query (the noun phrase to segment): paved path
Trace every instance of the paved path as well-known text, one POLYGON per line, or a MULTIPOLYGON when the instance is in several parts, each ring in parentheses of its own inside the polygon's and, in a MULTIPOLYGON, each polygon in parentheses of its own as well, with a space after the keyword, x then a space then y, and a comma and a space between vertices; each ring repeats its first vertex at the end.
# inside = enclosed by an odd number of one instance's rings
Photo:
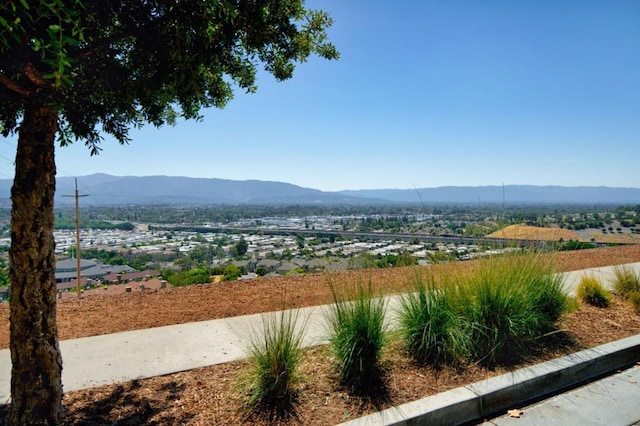
MULTIPOLYGON (((615 276, 614 272, 616 267, 612 266, 605 267, 600 267, 568 272, 561 274, 563 275, 566 288, 569 294, 574 294, 577 287, 582 277, 587 276, 591 276, 599 280, 607 288, 612 289, 612 282, 615 276)), ((623 265, 630 268, 640 275, 640 262, 623 265)))
MULTIPOLYGON (((60 341, 60 346, 64 365, 62 379, 65 391, 78 390, 113 383, 168 374, 242 359, 246 357, 246 343, 252 335, 252 328, 261 325, 261 315, 248 315, 238 317, 168 326, 60 341)), ((322 343, 321 316, 321 308, 308 308, 300 311, 301 318, 309 316, 309 325, 305 338, 305 344, 309 346, 322 343)), ((0 355, 0 403, 5 403, 9 397, 10 383, 10 350, 1 350, 0 355)))
MULTIPOLYGON (((238 360, 246 357, 248 340, 254 332, 260 332, 262 316, 258 314, 133 331, 61 341, 60 345, 64 364, 62 379, 65 391, 78 390, 107 384, 168 374, 238 360)), ((314 307, 300 309, 300 317, 309 319, 304 341, 305 347, 326 343, 326 329, 323 312, 326 307, 314 307)), ((607 286, 613 276, 613 266, 563 273, 568 293, 574 291, 582 276, 589 275, 598 278, 607 286)), ((10 352, 6 350, 0 350, 0 404, 8 403, 10 386, 10 352)), ((389 302, 389 312, 395 312, 399 302, 398 297, 390 297, 389 302)), ((640 274, 640 262, 627 265, 640 274)))
POLYGON ((544 426, 559 424, 567 426, 633 425, 640 421, 640 365, 614 375, 543 401, 528 407, 521 408, 523 415, 519 418, 511 417, 507 415, 482 423, 483 426, 509 426, 513 425, 544 426))

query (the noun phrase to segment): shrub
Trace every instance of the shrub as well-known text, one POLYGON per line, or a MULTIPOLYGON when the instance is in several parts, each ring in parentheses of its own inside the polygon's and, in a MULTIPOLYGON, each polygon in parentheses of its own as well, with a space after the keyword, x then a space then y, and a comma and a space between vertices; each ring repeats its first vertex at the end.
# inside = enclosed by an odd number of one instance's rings
POLYGON ((577 297, 573 296, 567 298, 566 312, 569 313, 579 311, 581 306, 580 307, 580 303, 577 298, 577 297))
POLYGON ((415 361, 421 364, 434 364, 455 363, 467 354, 469 346, 468 334, 464 329, 464 322, 455 307, 450 293, 444 288, 437 288, 434 283, 433 276, 429 276, 429 280, 427 284, 418 276, 415 281, 415 291, 402 296, 399 316, 400 332, 409 353, 415 361))
POLYGON ((634 310, 637 315, 640 315, 640 291, 636 292, 633 292, 629 294, 629 299, 634 310))
POLYGON ((282 311, 275 313, 262 315, 262 333, 254 332, 249 348, 250 354, 248 375, 245 380, 248 386, 250 395, 247 404, 249 410, 256 410, 261 413, 268 414, 270 419, 286 417, 294 411, 297 394, 296 387, 301 380, 298 370, 303 354, 302 342, 306 321, 298 329, 296 326, 298 322, 298 311, 282 311))
POLYGON ((570 240, 560 246, 558 250, 561 251, 569 251, 595 248, 598 247, 594 244, 582 241, 572 240, 570 240))
POLYGON ((576 293, 578 299, 590 305, 598 307, 608 307, 611 302, 611 296, 608 290, 605 289, 602 284, 597 278, 589 276, 583 276, 577 288, 576 293))
POLYGON ((636 273, 634 270, 627 266, 616 266, 614 269, 614 276, 613 287, 615 292, 625 298, 629 298, 630 294, 636 292, 640 292, 640 274, 636 273))
POLYGON ((211 275, 209 270, 205 268, 200 268, 194 269, 188 271, 176 272, 167 271, 165 274, 163 271, 163 276, 172 286, 176 287, 208 283, 210 282, 210 277, 211 275))
POLYGON ((379 363, 382 349, 386 343, 385 333, 386 329, 384 318, 386 309, 386 300, 381 297, 374 297, 371 282, 366 286, 361 282, 341 293, 331 281, 329 286, 333 296, 334 302, 329 311, 325 313, 329 330, 329 341, 336 360, 336 364, 341 383, 357 394, 371 395, 380 392, 382 385, 382 371, 379 363))
POLYGON ((506 359, 519 349, 524 341, 538 337, 548 331, 567 309, 569 300, 563 290, 563 282, 561 276, 553 273, 553 265, 534 253, 526 253, 479 261, 476 268, 454 287, 456 294, 456 303, 466 321, 472 344, 470 357, 486 364, 494 364, 506 359))
POLYGON ((566 293, 563 278, 558 274, 554 274, 551 269, 545 269, 545 266, 541 266, 543 270, 536 272, 528 284, 525 289, 527 296, 531 298, 531 309, 537 312, 537 320, 539 328, 534 332, 539 333, 545 332, 554 327, 554 324, 566 313, 572 310, 572 302, 566 293))
POLYGON ((463 290, 462 300, 467 300, 468 304, 464 309, 465 317, 468 322, 472 342, 471 357, 489 364, 493 364, 500 358, 503 348, 508 349, 510 344, 515 343, 515 338, 528 332, 522 325, 526 322, 525 317, 529 311, 524 304, 524 299, 520 298, 517 294, 506 287, 496 282, 481 281, 474 283, 463 290))
POLYGON ((242 270, 237 266, 233 264, 232 264, 225 266, 223 270, 224 280, 227 281, 231 281, 235 280, 242 275, 242 270))

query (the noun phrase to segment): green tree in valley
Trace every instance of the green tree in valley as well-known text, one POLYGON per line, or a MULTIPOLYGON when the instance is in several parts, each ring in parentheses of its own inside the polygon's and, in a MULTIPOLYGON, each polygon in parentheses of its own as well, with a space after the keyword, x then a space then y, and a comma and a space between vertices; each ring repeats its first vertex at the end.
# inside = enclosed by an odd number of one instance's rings
POLYGON ((56 142, 62 146, 78 141, 84 142, 92 154, 99 154, 102 135, 110 135, 122 144, 129 143, 128 129, 148 123, 157 126, 174 123, 180 118, 196 120, 202 107, 223 107, 232 97, 234 86, 249 93, 256 90, 255 75, 260 66, 279 80, 291 78, 296 63, 304 62, 311 54, 331 59, 338 56, 336 49, 327 41, 326 30, 332 22, 325 12, 306 10, 302 0, 158 0, 154 1, 54 0, 35 2, 23 0, 3 0, 0 4, 0 129, 3 135, 18 134, 14 181, 12 188, 10 275, 13 296, 10 303, 10 345, 12 368, 10 424, 55 424, 61 422, 61 379, 62 361, 57 337, 54 269, 53 210, 56 168, 54 156, 56 142))
POLYGON ((296 242, 298 250, 302 251, 304 249, 306 240, 305 239, 304 235, 300 234, 297 234, 296 237, 296 242))
POLYGON ((241 257, 246 255, 248 251, 248 246, 249 248, 248 242, 243 238, 245 237, 241 237, 235 245, 233 246, 236 258, 237 257, 241 257))

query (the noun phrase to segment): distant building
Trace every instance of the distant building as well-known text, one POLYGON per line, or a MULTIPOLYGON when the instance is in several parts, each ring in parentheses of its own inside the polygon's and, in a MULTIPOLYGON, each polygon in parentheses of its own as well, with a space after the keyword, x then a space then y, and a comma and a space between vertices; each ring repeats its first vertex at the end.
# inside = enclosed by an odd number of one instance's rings
POLYGON ((299 269, 303 269, 298 264, 291 262, 283 262, 277 267, 276 272, 280 275, 287 275, 293 273, 299 269))
POLYGON ((107 284, 121 284, 130 282, 135 281, 147 281, 153 278, 160 276, 160 272, 152 269, 148 269, 143 271, 137 271, 125 273, 115 273, 111 272, 103 277, 103 282, 107 284))
MULTIPOLYGON (((108 265, 92 260, 84 259, 80 259, 80 272, 81 278, 85 278, 97 281, 103 281, 104 276, 114 272, 114 271, 127 273, 136 272, 136 270, 126 265, 108 265)), ((59 290, 65 286, 60 284, 68 283, 77 279, 77 261, 74 257, 56 262, 56 267, 55 278, 57 286, 59 290)))
POLYGON ((275 260, 266 259, 262 259, 257 263, 256 267, 256 271, 258 269, 264 268, 262 269, 267 273, 269 273, 276 272, 277 268, 279 268, 282 262, 275 260))

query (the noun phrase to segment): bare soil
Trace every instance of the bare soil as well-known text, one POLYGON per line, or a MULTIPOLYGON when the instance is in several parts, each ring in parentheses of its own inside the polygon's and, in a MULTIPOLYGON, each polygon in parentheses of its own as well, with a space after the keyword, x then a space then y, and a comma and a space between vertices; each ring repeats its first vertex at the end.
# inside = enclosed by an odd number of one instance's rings
MULTIPOLYGON (((508 365, 490 369, 475 365, 437 370, 415 365, 406 355, 398 343, 392 343, 384 355, 387 393, 385 398, 373 399, 353 396, 339 385, 331 365, 332 359, 325 346, 308 349, 301 369, 304 378, 295 415, 285 420, 274 421, 254 416, 248 416, 243 407, 246 396, 240 383, 241 372, 246 371, 246 362, 236 362, 169 375, 69 393, 64 396, 65 424, 125 424, 129 425, 152 424, 226 425, 231 424, 336 424, 390 406, 404 403, 541 361, 621 338, 640 333, 640 319, 626 302, 616 299, 612 307, 603 309, 586 306, 566 316, 558 326, 562 331, 539 341, 526 358, 512 360, 508 365)), ((287 307, 300 307, 328 303, 332 300, 326 284, 328 279, 335 283, 346 283, 365 279, 384 292, 391 293, 406 290, 408 270, 402 268, 362 271, 352 271, 327 275, 308 275, 135 292, 109 296, 85 294, 82 298, 58 300, 58 326, 61 339, 66 339, 270 311, 280 307, 284 296, 287 307)), ((640 246, 620 246, 553 254, 558 270, 565 271, 635 262, 640 262, 640 246)), ((9 311, 7 303, 0 306, 0 348, 8 348, 9 311)), ((447 264, 450 268, 467 268, 472 262, 447 264)), ((7 409, 0 406, 0 425, 4 420, 7 409)))

